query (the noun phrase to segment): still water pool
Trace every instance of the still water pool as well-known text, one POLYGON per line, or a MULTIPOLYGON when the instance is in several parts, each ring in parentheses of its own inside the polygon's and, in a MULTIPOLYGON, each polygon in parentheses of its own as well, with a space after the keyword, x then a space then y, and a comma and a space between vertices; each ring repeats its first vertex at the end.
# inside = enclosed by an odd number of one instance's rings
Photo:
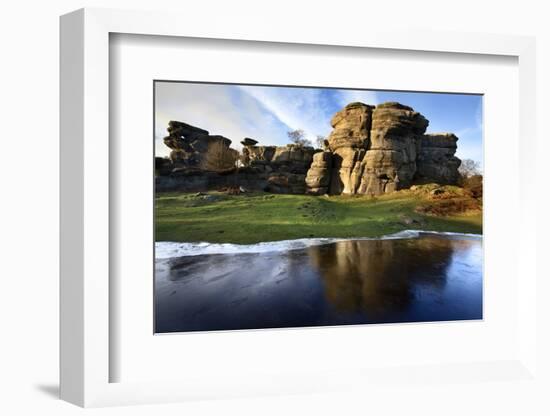
POLYGON ((474 235, 409 232, 377 239, 300 240, 244 246, 225 244, 157 243, 155 267, 155 333, 175 332, 385 323, 482 319, 482 238, 474 235))

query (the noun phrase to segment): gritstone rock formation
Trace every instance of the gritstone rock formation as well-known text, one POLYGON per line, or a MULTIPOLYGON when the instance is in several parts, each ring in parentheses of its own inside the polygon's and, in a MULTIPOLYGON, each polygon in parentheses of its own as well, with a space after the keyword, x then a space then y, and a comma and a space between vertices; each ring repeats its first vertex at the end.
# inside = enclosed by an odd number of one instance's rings
POLYGON ((163 141, 171 150, 169 158, 155 158, 155 167, 157 174, 156 185, 158 190, 170 190, 197 191, 236 186, 242 186, 249 189, 280 193, 304 194, 306 190, 305 178, 315 151, 312 147, 307 147, 291 144, 284 146, 257 146, 258 141, 250 138, 245 138, 240 142, 243 146, 242 154, 230 147, 232 141, 222 136, 210 135, 208 131, 179 121, 170 121, 167 129, 169 134, 163 141), (228 169, 223 172, 210 171, 208 162, 212 157, 212 149, 219 153, 219 146, 225 152, 235 155, 241 162, 241 167, 228 169))
POLYGON ((424 134, 429 122, 424 116, 405 105, 395 102, 389 102, 374 106, 354 101, 335 114, 331 120, 332 132, 325 141, 323 151, 310 147, 293 144, 282 146, 259 146, 257 140, 246 137, 241 142, 243 147, 242 154, 230 147, 231 140, 219 135, 210 135, 208 131, 177 121, 170 121, 164 143, 171 149, 170 158, 156 158, 157 190, 205 190, 231 186, 243 186, 250 189, 279 193, 304 194, 360 194, 377 195, 407 188, 414 183, 435 182, 441 184, 456 184, 459 178, 458 169, 461 162, 455 155, 458 138, 452 133, 424 134), (229 154, 230 169, 209 169, 208 161, 213 149, 229 154), (233 163, 238 157, 241 166, 237 169, 233 163))
POLYGON ((458 169, 461 163, 460 159, 454 156, 457 148, 458 137, 451 133, 440 133, 438 134, 427 134, 422 136, 420 150, 417 160, 417 166, 416 179, 420 182, 435 182, 441 184, 457 184, 459 177, 458 169))
POLYGON ((170 135, 163 139, 165 145, 171 149, 170 160, 174 168, 200 168, 209 149, 216 144, 228 149, 232 141, 220 135, 209 135, 208 131, 190 125, 182 122, 174 121, 170 121, 167 130, 170 135))
POLYGON ((376 195, 410 187, 413 181, 419 180, 450 184, 456 183, 458 176, 459 159, 454 156, 457 138, 452 134, 424 135, 429 121, 410 107, 394 102, 388 102, 375 107, 361 103, 351 103, 333 116, 331 123, 333 130, 328 139, 328 152, 322 156, 316 156, 306 178, 308 193, 317 194, 327 193, 334 194, 365 194, 376 195))
POLYGON ((311 164, 312 158, 315 150, 311 147, 307 147, 290 144, 286 146, 255 146, 257 142, 252 145, 250 139, 246 139, 241 142, 243 146, 242 156, 241 160, 244 166, 256 171, 261 176, 265 176, 267 180, 267 184, 265 190, 277 193, 283 193, 302 194, 306 192, 305 176, 311 164))

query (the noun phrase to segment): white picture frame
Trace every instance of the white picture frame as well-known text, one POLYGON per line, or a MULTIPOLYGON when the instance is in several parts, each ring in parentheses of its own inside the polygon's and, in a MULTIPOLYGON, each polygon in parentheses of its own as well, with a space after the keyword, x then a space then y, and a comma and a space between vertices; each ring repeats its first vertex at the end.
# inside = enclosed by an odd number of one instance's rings
POLYGON ((178 401, 200 398, 236 397, 270 394, 331 391, 346 388, 340 381, 345 378, 360 386, 388 383, 395 377, 403 379, 412 374, 410 368, 401 372, 388 368, 371 369, 367 372, 331 368, 334 376, 321 380, 314 374, 291 374, 287 372, 256 380, 235 380, 229 375, 221 375, 215 383, 209 378, 150 382, 111 382, 109 367, 116 358, 110 348, 110 309, 114 308, 109 277, 112 265, 109 252, 110 218, 109 97, 109 35, 117 33, 156 36, 217 39, 288 44, 319 45, 460 54, 504 55, 518 58, 519 71, 519 140, 534 144, 518 147, 519 179, 518 253, 517 265, 523 274, 517 296, 519 343, 517 356, 496 362, 442 363, 438 366, 418 364, 411 379, 427 382, 441 379, 478 383, 485 378, 472 373, 504 375, 507 380, 537 380, 536 295, 536 224, 533 182, 528 180, 528 171, 535 159, 535 43, 533 38, 499 35, 456 33, 436 33, 407 29, 353 28, 330 35, 322 28, 304 33, 298 28, 287 28, 283 31, 273 23, 245 34, 239 32, 229 23, 207 28, 177 14, 97 9, 82 9, 61 17, 61 321, 61 398, 82 407, 178 401))

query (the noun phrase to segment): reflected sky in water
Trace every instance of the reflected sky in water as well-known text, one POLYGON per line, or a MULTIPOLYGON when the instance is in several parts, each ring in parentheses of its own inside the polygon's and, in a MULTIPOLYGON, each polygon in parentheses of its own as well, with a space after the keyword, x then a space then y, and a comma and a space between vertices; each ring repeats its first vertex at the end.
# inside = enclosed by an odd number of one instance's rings
POLYGON ((263 253, 211 254, 164 259, 157 259, 155 277, 155 311, 156 333, 173 332, 362 324, 482 319, 482 242, 480 238, 433 235, 428 234, 415 238, 380 240, 348 240, 296 250, 278 251, 263 253))

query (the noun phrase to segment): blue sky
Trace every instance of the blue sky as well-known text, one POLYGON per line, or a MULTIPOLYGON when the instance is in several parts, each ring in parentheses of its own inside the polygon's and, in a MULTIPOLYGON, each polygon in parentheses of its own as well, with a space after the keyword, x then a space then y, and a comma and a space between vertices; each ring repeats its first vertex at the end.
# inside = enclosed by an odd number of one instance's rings
POLYGON ((240 141, 245 137, 251 137, 263 145, 282 145, 289 143, 287 131, 297 129, 304 130, 307 138, 314 140, 317 135, 328 136, 331 130, 330 121, 332 116, 350 102, 357 101, 375 105, 388 101, 397 101, 410 106, 424 115, 430 122, 427 132, 453 132, 459 137, 457 155, 462 159, 470 158, 482 163, 482 96, 478 95, 334 89, 322 88, 307 88, 185 83, 173 82, 155 82, 155 147, 157 156, 167 155, 170 150, 161 141, 166 134, 167 121, 178 120, 206 129, 212 134, 220 134, 232 140, 232 146, 241 149, 240 141))

